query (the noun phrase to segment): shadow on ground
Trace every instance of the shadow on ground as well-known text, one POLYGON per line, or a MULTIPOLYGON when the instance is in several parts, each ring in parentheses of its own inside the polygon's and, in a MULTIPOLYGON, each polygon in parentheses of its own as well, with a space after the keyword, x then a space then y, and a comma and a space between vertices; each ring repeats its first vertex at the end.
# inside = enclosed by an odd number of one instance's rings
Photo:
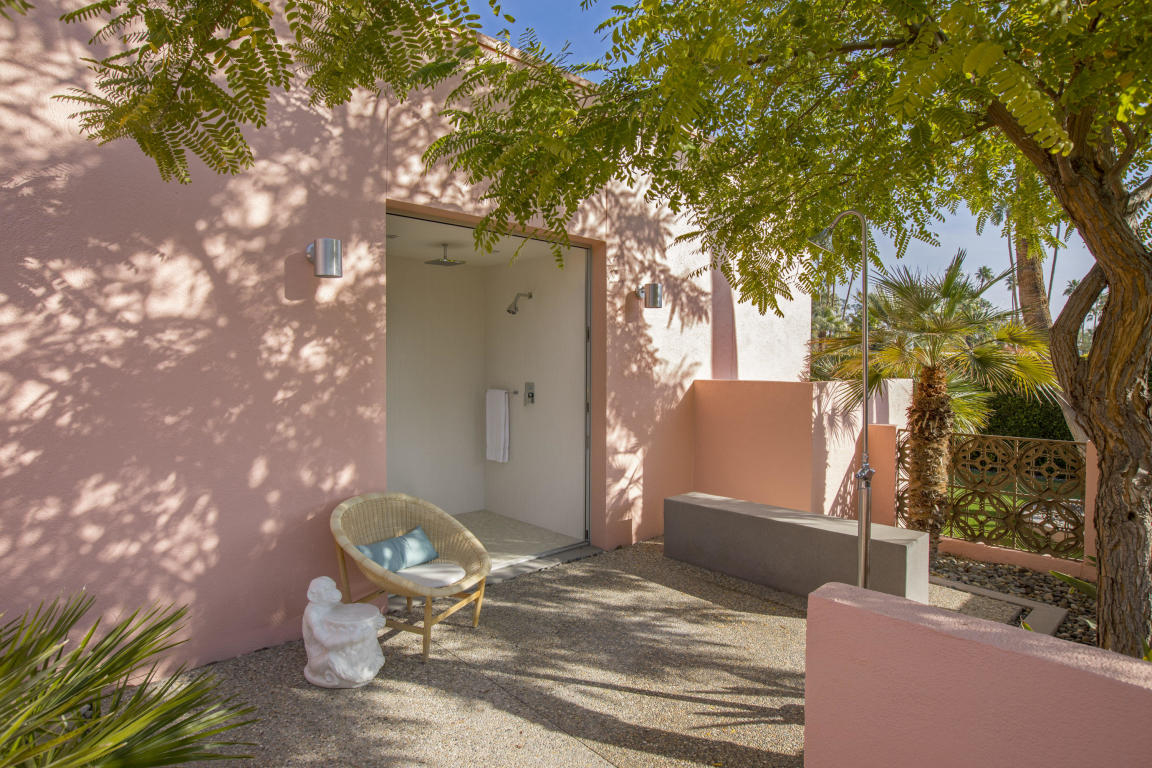
POLYGON ((305 651, 298 641, 212 665, 224 691, 259 707, 260 720, 237 735, 255 744, 248 766, 355 766, 802 766, 804 627, 802 604, 794 598, 663 558, 660 542, 649 542, 521 577, 489 588, 479 629, 472 629, 464 611, 436 629, 431 661, 420 664, 418 636, 390 633, 381 640, 388 660, 375 681, 362 689, 330 691, 312 687, 302 679, 305 651))

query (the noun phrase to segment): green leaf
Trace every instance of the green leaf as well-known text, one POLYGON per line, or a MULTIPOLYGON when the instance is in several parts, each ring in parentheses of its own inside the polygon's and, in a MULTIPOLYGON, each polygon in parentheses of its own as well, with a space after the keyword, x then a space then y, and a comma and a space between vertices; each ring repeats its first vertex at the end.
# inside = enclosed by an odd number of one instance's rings
POLYGON ((1067 583, 1077 591, 1082 593, 1094 600, 1098 597, 1098 588, 1096 584, 1058 571, 1048 571, 1051 575, 1067 583))
POLYGON ((976 43, 964 58, 963 69, 966 74, 982 76, 988 73, 1004 56, 1004 50, 998 43, 986 42, 976 43))

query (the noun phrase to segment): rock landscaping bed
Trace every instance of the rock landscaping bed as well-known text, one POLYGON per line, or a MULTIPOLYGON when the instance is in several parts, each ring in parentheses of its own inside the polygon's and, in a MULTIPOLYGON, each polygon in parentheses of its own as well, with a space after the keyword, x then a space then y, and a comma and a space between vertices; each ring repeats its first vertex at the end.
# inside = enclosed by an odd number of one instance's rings
POLYGON ((1095 617, 1095 601, 1071 588, 1067 584, 1051 575, 1016 566, 982 562, 947 554, 939 554, 931 561, 930 570, 932 575, 953 581, 1020 596, 1032 600, 1064 608, 1069 612, 1067 616, 1054 635, 1067 640, 1090 645, 1096 645, 1096 633, 1083 619, 1095 617))

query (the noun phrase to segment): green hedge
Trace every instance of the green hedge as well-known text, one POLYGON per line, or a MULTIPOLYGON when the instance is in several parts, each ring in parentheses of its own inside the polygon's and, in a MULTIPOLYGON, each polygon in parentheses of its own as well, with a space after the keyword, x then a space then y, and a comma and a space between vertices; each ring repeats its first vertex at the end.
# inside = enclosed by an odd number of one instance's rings
POLYGON ((981 432, 987 435, 999 435, 1029 438, 1065 440, 1073 439, 1058 405, 1013 394, 998 394, 991 401, 991 416, 987 425, 981 432))

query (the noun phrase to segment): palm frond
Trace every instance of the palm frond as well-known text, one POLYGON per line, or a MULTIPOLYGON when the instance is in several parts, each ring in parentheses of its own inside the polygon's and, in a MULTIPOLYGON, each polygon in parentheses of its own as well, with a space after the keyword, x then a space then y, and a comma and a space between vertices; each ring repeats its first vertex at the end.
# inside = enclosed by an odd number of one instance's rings
MULTIPOLYGON (((986 419, 986 405, 993 392, 1013 392, 1040 397, 1052 397, 1056 381, 1049 359, 1045 338, 1013 320, 1010 312, 997 309, 982 298, 993 282, 974 283, 963 271, 965 253, 960 249, 940 276, 927 276, 906 267, 896 267, 877 280, 876 291, 869 296, 869 389, 889 378, 918 378, 923 369, 938 368, 947 374, 957 424, 967 428, 983 424, 986 419)), ((849 386, 853 398, 861 398, 861 331, 857 329, 818 341, 811 346, 809 364, 835 377, 857 382, 849 386)))
POLYGON ((69 635, 94 603, 92 598, 82 593, 63 601, 53 600, 0 627, 0 766, 67 768, 94 765, 165 765, 237 757, 218 750, 238 744, 217 738, 226 731, 244 724, 251 710, 217 694, 215 681, 205 673, 184 677, 181 670, 163 680, 157 678, 156 663, 163 653, 182 642, 176 639, 186 609, 158 608, 136 612, 102 632, 97 620, 76 644, 69 644, 69 635))

